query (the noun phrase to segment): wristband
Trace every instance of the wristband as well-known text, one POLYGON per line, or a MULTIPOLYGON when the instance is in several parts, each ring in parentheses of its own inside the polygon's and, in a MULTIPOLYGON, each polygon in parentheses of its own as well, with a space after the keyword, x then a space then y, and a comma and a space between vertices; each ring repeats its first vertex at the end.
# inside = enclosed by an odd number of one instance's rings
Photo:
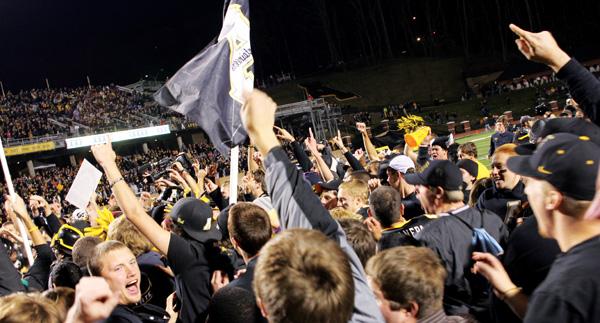
POLYGON ((111 189, 112 189, 114 185, 121 181, 125 180, 124 179, 123 177, 120 177, 115 180, 110 182, 109 183, 111 189))

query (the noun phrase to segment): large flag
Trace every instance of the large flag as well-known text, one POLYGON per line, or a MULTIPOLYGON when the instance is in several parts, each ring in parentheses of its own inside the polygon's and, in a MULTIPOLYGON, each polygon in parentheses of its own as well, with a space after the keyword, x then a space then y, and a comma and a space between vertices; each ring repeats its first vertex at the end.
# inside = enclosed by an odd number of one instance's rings
POLYGON ((249 0, 231 0, 226 11, 222 29, 216 43, 209 45, 184 66, 160 89, 154 95, 155 100, 163 106, 168 107, 186 116, 197 123, 208 135, 214 146, 224 155, 228 155, 230 148, 243 143, 246 139, 247 135, 240 119, 240 109, 243 104, 243 93, 252 91, 254 81, 253 66, 254 62, 250 45, 249 0))

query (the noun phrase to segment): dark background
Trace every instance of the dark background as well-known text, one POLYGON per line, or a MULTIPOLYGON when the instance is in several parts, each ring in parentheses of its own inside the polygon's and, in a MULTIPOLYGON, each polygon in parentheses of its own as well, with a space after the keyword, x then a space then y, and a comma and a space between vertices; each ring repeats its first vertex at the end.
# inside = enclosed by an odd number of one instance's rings
MULTIPOLYGON (((358 66, 379 64, 387 60, 413 56, 447 57, 464 56, 466 65, 473 73, 519 63, 522 59, 516 49, 508 23, 515 22, 527 29, 550 30, 569 53, 583 59, 598 57, 600 42, 600 1, 483 0, 251 0, 251 25, 256 77, 260 80, 281 72, 290 72, 299 76, 330 70, 343 70, 358 66)), ((85 76, 89 76, 93 84, 130 84, 142 78, 163 80, 174 72, 219 34, 224 2, 215 0, 195 1, 115 0, 91 1, 60 0, 52 1, 32 0, 0 1, 0 78, 5 88, 13 90, 45 87, 44 78, 48 78, 52 87, 77 86, 86 84, 85 76)))

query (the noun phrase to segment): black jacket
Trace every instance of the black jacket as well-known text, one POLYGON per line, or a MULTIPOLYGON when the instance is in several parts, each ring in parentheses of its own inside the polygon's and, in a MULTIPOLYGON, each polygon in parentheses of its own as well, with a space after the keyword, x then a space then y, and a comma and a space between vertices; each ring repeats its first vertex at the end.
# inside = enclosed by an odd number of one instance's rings
POLYGON ((504 247, 508 235, 508 231, 498 216, 492 213, 465 206, 456 210, 450 214, 440 214, 440 218, 431 222, 419 233, 415 237, 422 245, 430 248, 443 260, 447 274, 444 293, 444 307, 447 314, 452 315, 461 314, 469 312, 479 319, 489 317, 489 287, 481 277, 472 274, 470 270, 473 264, 472 259, 472 243, 473 231, 455 217, 459 217, 468 223, 474 228, 481 228, 483 223, 483 228, 504 247))
POLYGON ((517 185, 511 190, 501 190, 496 188, 495 185, 483 191, 477 202, 477 208, 481 210, 487 210, 492 212, 499 216, 504 221, 507 211, 507 203, 511 201, 527 201, 527 197, 524 192, 525 186, 520 180, 517 185))
POLYGON ((571 95, 584 111, 587 117, 589 117, 593 123, 600 126, 600 114, 598 110, 600 105, 600 81, 590 72, 575 59, 572 59, 555 75, 560 79, 566 82, 569 88, 571 95))

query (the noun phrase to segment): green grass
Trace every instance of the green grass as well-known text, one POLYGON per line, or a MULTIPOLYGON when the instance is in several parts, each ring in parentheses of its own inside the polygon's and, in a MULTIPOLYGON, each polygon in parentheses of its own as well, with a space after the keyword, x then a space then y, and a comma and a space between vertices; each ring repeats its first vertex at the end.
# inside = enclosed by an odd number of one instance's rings
POLYGON ((360 98, 339 103, 341 105, 349 105, 360 108, 364 111, 369 107, 376 107, 393 104, 398 104, 413 100, 420 102, 430 102, 435 98, 442 98, 448 100, 456 100, 464 90, 462 75, 464 60, 460 58, 439 59, 423 58, 409 58, 389 61, 378 65, 359 68, 343 72, 324 73, 296 80, 268 88, 266 91, 279 105, 304 100, 303 91, 297 85, 304 82, 319 81, 325 85, 341 91, 352 92, 360 96, 360 98))
POLYGON ((490 143, 490 138, 493 132, 488 132, 479 134, 467 136, 456 140, 457 143, 461 144, 469 141, 474 142, 477 148, 478 156, 478 160, 489 169, 490 167, 490 162, 487 157, 489 149, 490 143))

